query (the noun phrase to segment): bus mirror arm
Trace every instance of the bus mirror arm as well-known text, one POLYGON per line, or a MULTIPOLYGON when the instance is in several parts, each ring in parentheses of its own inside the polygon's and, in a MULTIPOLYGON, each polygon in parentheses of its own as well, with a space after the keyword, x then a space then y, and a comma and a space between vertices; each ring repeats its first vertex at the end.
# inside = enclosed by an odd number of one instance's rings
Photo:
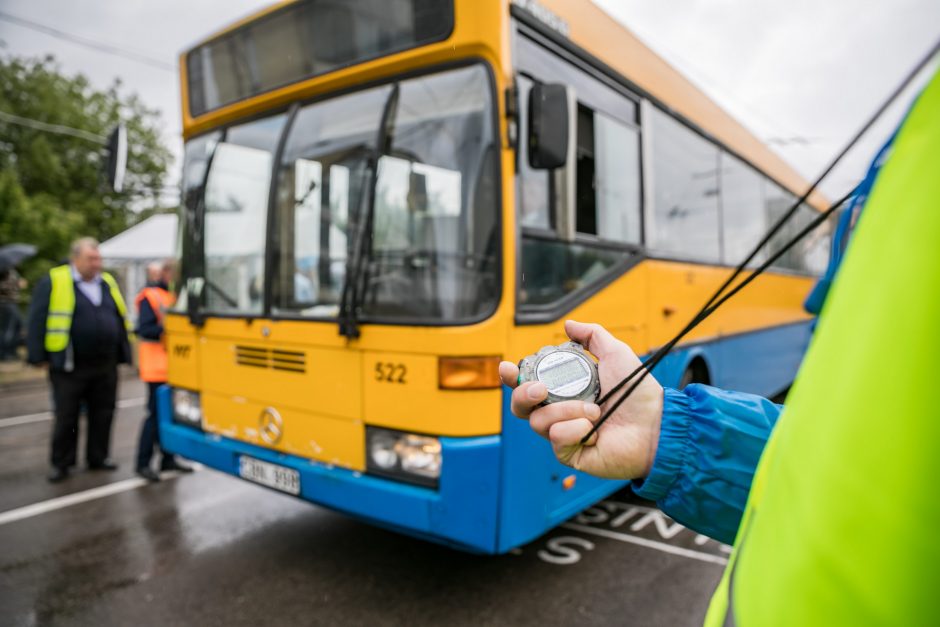
POLYGON ((553 192, 550 196, 554 205, 555 221, 555 229, 560 239, 570 242, 575 240, 576 224, 577 121, 578 117, 578 107, 576 93, 574 87, 568 86, 565 91, 567 122, 567 133, 565 163, 553 171, 553 192))

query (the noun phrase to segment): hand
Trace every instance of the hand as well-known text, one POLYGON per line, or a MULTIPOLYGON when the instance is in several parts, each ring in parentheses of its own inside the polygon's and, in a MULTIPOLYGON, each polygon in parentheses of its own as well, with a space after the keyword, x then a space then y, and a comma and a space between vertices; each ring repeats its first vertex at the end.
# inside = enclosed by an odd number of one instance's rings
MULTIPOLYGON (((550 441, 556 457, 564 464, 600 477, 619 479, 635 479, 647 476, 654 459, 658 442, 663 406, 663 387, 649 374, 632 394, 583 446, 580 442, 603 412, 596 404, 579 401, 565 401, 536 408, 547 396, 547 388, 541 382, 527 382, 517 387, 518 367, 510 362, 501 362, 499 372, 503 383, 512 388, 511 409, 516 416, 528 419, 533 430, 550 441)), ((601 394, 605 393, 640 365, 640 360, 626 344, 616 339, 600 325, 580 323, 568 320, 565 325, 566 332, 571 339, 581 344, 599 359, 601 394)), ((632 383, 628 384, 605 405, 604 409, 617 400, 632 383)))

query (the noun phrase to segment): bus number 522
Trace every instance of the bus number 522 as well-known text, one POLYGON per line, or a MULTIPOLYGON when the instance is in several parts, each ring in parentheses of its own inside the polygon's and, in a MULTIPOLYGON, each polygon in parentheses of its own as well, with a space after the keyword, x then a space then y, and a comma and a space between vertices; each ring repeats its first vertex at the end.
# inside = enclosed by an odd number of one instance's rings
POLYGON ((382 381, 392 383, 398 383, 402 384, 406 383, 405 377, 407 370, 404 364, 397 364, 376 362, 375 367, 375 376, 377 381, 382 381))

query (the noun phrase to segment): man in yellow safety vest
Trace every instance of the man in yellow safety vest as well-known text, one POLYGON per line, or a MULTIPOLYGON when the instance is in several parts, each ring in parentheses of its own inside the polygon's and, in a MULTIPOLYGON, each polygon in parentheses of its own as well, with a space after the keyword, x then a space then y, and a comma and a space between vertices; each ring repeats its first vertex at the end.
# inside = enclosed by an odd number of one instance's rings
POLYGON ((125 303, 114 278, 102 270, 102 261, 96 239, 85 237, 72 244, 69 264, 56 267, 38 283, 32 296, 27 333, 28 363, 48 368, 55 407, 55 420, 51 448, 52 471, 47 478, 52 482, 63 481, 76 461, 79 415, 83 403, 88 410, 88 431, 86 445, 86 461, 90 470, 116 470, 118 465, 109 458, 111 428, 117 391, 117 364, 131 362, 131 352, 128 338, 130 330, 125 303))

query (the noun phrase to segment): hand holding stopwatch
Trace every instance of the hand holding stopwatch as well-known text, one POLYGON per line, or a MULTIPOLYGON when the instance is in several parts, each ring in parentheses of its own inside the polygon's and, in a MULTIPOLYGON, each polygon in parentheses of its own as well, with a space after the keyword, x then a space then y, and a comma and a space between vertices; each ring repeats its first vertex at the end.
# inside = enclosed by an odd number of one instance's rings
POLYGON ((527 356, 519 362, 519 374, 518 383, 530 381, 538 381, 544 384, 549 392, 543 405, 562 401, 575 400, 594 402, 599 397, 600 387, 597 365, 579 343, 567 342, 556 346, 546 346, 533 355, 527 356))

